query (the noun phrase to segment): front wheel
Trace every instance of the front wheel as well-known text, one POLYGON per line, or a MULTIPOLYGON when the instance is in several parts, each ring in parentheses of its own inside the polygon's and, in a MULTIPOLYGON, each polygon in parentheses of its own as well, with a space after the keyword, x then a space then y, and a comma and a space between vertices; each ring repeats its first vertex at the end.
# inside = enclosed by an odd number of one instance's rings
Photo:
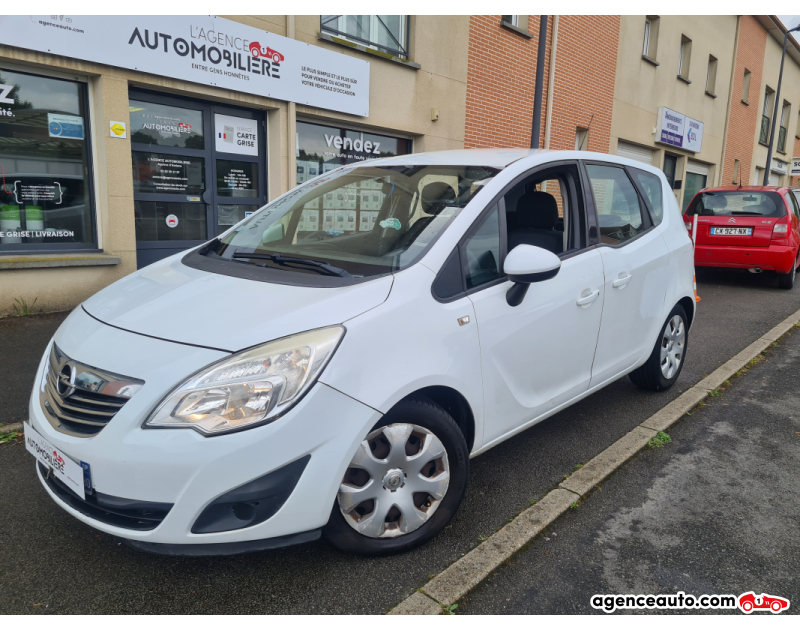
POLYGON ((663 327, 653 350, 647 362, 630 374, 631 381, 640 388, 655 391, 662 391, 668 389, 676 382, 683 367, 688 343, 688 321, 684 308, 677 304, 668 317, 663 327))
POLYGON ((342 550, 360 555, 375 556, 402 552, 422 544, 437 534, 449 523, 462 501, 466 488, 469 470, 469 451, 462 433, 450 414, 427 398, 415 397, 401 402, 385 415, 362 441, 345 473, 328 523, 323 531, 325 538, 342 550))

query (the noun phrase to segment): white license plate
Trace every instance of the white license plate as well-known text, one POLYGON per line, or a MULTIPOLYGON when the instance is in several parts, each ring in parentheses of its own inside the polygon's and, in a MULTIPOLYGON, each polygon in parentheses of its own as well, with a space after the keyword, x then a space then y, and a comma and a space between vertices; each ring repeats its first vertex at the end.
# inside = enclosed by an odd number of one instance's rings
POLYGON ((750 227, 744 228, 746 227, 711 227, 711 235, 752 235, 752 228, 750 227))
POLYGON ((50 473, 60 480, 79 497, 85 500, 84 481, 84 471, 80 464, 76 462, 62 451, 56 448, 37 432, 26 422, 24 432, 26 449, 40 462, 51 471, 50 473))

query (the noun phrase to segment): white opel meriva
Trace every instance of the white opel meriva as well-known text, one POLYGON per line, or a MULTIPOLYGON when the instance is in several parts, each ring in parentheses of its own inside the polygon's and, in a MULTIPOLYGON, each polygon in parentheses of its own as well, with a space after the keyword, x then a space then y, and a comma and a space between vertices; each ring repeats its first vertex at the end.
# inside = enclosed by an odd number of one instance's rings
POLYGON ((342 550, 371 555, 407 550, 435 536, 453 517, 466 491, 470 459, 627 374, 643 389, 665 390, 675 382, 685 361, 689 328, 695 313, 692 246, 673 193, 660 170, 622 158, 592 153, 501 149, 407 155, 340 167, 297 187, 205 245, 151 265, 115 283, 76 308, 59 329, 43 356, 30 404, 26 446, 36 456, 39 477, 51 498, 76 518, 144 550, 173 554, 223 554, 285 546, 324 536, 342 550))

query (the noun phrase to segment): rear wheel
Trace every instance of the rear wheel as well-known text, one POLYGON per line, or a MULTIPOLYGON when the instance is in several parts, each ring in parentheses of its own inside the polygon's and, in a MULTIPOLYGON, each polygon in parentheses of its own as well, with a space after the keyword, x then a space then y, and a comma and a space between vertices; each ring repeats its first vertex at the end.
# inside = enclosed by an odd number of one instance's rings
POLYGON ((785 274, 778 274, 778 283, 780 288, 790 290, 788 289, 792 289, 795 281, 796 271, 796 265, 794 265, 791 270, 791 271, 785 274))
POLYGON ((375 556, 402 552, 422 544, 437 534, 449 523, 459 506, 465 493, 469 469, 469 451, 462 433, 453 419, 445 410, 425 397, 414 397, 401 402, 385 415, 360 444, 344 476, 328 523, 323 532, 328 540, 342 550, 361 555, 375 556))
POLYGON ((682 306, 676 305, 668 316, 653 350, 647 362, 630 374, 631 381, 640 388, 655 391, 662 391, 668 389, 677 381, 683 366, 688 343, 688 321, 685 311, 682 306))

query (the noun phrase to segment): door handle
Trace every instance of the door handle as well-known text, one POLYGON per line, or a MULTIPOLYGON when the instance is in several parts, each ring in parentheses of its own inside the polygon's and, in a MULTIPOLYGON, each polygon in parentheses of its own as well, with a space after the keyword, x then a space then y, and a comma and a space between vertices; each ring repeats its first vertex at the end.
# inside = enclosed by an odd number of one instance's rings
POLYGON ((632 274, 626 275, 628 276, 620 277, 612 282, 612 288, 623 288, 632 278, 632 274))
POLYGON ((600 293, 598 289, 586 296, 579 298, 576 302, 577 305, 583 307, 590 305, 594 301, 596 300, 600 293))

